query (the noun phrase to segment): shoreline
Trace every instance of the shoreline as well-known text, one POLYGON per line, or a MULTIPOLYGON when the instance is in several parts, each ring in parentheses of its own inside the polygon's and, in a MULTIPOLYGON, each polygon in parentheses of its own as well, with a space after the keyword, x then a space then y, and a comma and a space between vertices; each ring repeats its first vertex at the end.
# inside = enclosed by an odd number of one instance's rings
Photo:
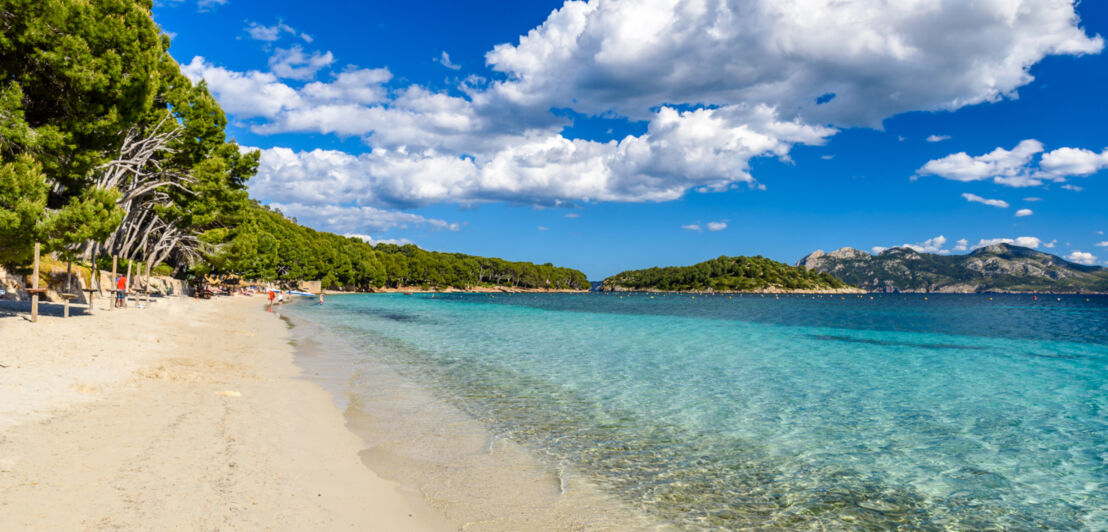
POLYGON ((290 320, 296 345, 296 363, 304 369, 305 376, 330 392, 336 405, 343 411, 348 428, 364 440, 366 447, 360 454, 366 466, 411 491, 421 493, 423 501, 459 530, 634 530, 669 531, 674 527, 644 513, 592 482, 587 474, 569 469, 569 465, 548 463, 536 451, 493 432, 451 400, 409 375, 403 375, 371 353, 378 345, 360 347, 307 316, 281 316, 290 320))
POLYGON ((326 390, 305 378, 295 363, 285 323, 265 311, 260 299, 236 298, 201 301, 168 297, 142 310, 107 311, 106 303, 99 301, 95 315, 64 319, 45 315, 34 325, 20 315, 0 317, 0 331, 9 346, 0 357, 0 529, 76 530, 94 528, 220 530, 324 530, 342 528, 393 530, 450 530, 450 526, 399 484, 382 478, 364 465, 359 455, 366 445, 346 427, 346 421, 326 390))

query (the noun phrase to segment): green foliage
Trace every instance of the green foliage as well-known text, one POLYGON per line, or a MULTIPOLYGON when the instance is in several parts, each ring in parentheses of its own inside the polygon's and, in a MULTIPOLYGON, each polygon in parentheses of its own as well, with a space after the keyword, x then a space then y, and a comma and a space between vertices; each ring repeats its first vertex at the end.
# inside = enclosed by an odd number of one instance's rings
POLYGON ((36 232, 36 239, 44 244, 46 249, 65 250, 67 245, 71 243, 92 240, 100 240, 106 238, 121 221, 123 217, 123 211, 116 203, 119 193, 96 188, 89 188, 60 209, 48 213, 36 232))
POLYGON ((318 231, 299 225, 276 212, 259 205, 253 205, 246 209, 230 237, 219 236, 227 241, 218 252, 211 255, 208 261, 218 273, 234 273, 250 279, 277 280, 320 280, 324 288, 369 289, 383 287, 393 288, 407 286, 468 288, 493 285, 522 288, 587 289, 589 284, 584 274, 576 270, 555 267, 550 264, 539 265, 451 253, 430 252, 411 245, 379 244, 375 247, 360 240, 318 231))
POLYGON ((621 272, 604 280, 600 290, 628 289, 637 290, 686 291, 755 291, 769 289, 798 290, 822 290, 845 288, 845 284, 825 273, 813 272, 758 256, 752 257, 721 257, 690 266, 678 267, 653 268, 621 272))
POLYGON ((21 155, 12 161, 0 164, 0 264, 10 268, 28 263, 32 253, 32 239, 29 237, 35 233, 37 224, 44 216, 46 204, 48 185, 39 165, 29 155, 21 155))
POLYGON ((147 112, 154 97, 157 81, 155 74, 164 51, 159 32, 150 15, 149 1, 123 0, 0 0, 0 83, 17 85, 21 88, 24 117, 28 125, 36 130, 36 151, 47 177, 67 187, 83 188, 80 184, 118 143, 120 134, 147 112))

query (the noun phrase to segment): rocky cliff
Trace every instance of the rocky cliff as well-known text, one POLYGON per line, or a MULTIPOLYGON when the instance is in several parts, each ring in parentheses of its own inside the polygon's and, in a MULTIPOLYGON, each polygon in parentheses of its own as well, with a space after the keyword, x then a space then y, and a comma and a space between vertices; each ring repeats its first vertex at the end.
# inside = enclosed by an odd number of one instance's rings
POLYGON ((842 281, 871 291, 888 292, 909 291, 970 293, 975 292, 1108 292, 1108 269, 1072 263, 1056 256, 1028 248, 1004 244, 998 244, 977 249, 967 255, 938 255, 918 252, 908 248, 890 248, 876 255, 850 248, 844 248, 828 253, 818 250, 800 260, 798 266, 827 273, 842 281))

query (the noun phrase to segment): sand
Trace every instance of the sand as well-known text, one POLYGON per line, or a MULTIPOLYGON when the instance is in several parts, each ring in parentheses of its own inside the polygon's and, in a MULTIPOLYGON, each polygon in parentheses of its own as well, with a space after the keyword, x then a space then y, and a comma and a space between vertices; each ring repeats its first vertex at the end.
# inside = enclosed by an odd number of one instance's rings
POLYGON ((0 530, 447 530, 453 528, 422 501, 421 496, 373 473, 358 456, 367 445, 347 429, 343 416, 325 390, 299 376, 285 323, 264 310, 262 298, 239 297, 202 301, 169 297, 146 308, 106 312, 106 301, 97 301, 97 314, 66 319, 46 315, 33 325, 21 315, 0 315, 0 530))

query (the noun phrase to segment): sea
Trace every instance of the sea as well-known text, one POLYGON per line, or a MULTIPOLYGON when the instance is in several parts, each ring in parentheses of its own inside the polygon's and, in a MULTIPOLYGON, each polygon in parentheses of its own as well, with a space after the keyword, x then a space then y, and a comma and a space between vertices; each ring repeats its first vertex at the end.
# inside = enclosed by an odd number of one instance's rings
POLYGON ((367 440, 363 461, 377 472, 405 484, 456 523, 475 530, 744 530, 1108 529, 1108 295, 800 294, 496 294, 374 294, 330 296, 323 305, 299 302, 280 310, 293 322, 293 337, 304 372, 332 391, 353 429, 367 440))

